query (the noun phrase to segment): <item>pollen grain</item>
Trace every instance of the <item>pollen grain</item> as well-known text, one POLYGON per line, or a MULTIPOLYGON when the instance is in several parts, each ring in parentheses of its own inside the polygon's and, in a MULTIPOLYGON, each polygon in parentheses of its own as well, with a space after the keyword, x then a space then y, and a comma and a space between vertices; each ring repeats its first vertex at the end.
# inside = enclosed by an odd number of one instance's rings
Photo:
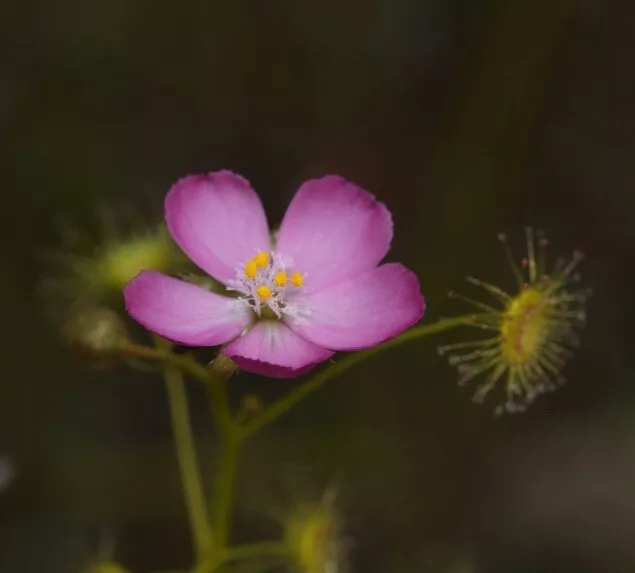
POLYGON ((275 276, 274 278, 274 282, 275 286, 279 287, 283 287, 287 285, 288 279, 287 275, 285 271, 278 271, 275 276))
POLYGON ((253 260, 253 261, 258 268, 265 268, 269 262, 269 253, 262 251, 257 253, 253 260))
POLYGON ((246 262, 244 270, 245 274, 248 278, 254 280, 257 275, 257 270, 258 268, 255 259, 253 259, 246 262))
POLYGON ((267 300, 271 298, 272 294, 272 292, 270 288, 266 286, 262 285, 262 286, 257 287, 256 292, 260 299, 263 300, 267 300))

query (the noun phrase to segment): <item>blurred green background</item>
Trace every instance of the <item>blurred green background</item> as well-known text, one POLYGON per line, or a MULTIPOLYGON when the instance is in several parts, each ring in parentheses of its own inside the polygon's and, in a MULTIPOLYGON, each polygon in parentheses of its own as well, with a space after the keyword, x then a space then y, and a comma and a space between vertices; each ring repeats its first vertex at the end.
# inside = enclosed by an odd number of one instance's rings
MULTIPOLYGON (((520 255, 527 223, 547 230, 553 254, 585 250, 584 283, 594 287, 581 347, 564 373, 569 382, 556 393, 542 397, 525 414, 495 419, 492 403, 477 407, 435 350, 437 344, 479 336, 467 330, 401 347, 347 372, 250 443, 241 461, 235 538, 245 540, 276 535, 276 516, 303 498, 316 498, 327 485, 338 485, 351 571, 367 573, 463 573, 632 572, 635 566, 635 400, 631 346, 635 316, 635 73, 635 4, 627 0, 506 0, 228 1, 32 0, 0 3, 0 142, 3 160, 2 299, 0 454, 13 463, 15 478, 0 494, 0 572, 81 571, 106 542, 113 542, 115 557, 137 573, 182 568, 190 561, 190 543, 179 485, 161 379, 121 368, 100 373, 88 372, 62 347, 53 299, 41 297, 37 286, 53 271, 40 254, 61 244, 59 221, 94 232, 103 204, 145 222, 159 219, 164 193, 175 180, 188 173, 228 168, 247 176, 261 195, 272 221, 278 221, 298 185, 307 178, 336 172, 364 186, 389 205, 397 226, 391 260, 400 260, 418 273, 429 304, 426 320, 465 312, 465 306, 446 298, 447 289, 471 290, 462 281, 467 273, 511 289, 514 280, 495 235, 504 230, 520 255)), ((192 409, 207 477, 212 472, 215 443, 204 392, 191 384, 192 409)), ((295 383, 243 376, 231 387, 235 399, 248 390, 272 400, 295 383)))

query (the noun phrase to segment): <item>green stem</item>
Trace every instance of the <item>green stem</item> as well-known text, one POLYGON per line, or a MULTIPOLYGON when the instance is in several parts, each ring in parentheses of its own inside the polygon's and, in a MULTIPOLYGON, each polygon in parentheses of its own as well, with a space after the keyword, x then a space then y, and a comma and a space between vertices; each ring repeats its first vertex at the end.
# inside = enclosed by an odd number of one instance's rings
MULTIPOLYGON (((220 453, 216 470, 216 479, 214 486, 211 510, 212 523, 216 544, 216 550, 222 562, 222 555, 230 540, 232 517, 233 493, 238 461, 238 457, 242 439, 230 407, 226 386, 227 379, 231 376, 231 370, 219 366, 214 362, 210 371, 213 375, 209 381, 208 386, 212 410, 219 428, 220 440, 220 453)), ((216 359, 223 360, 222 356, 216 359)))
POLYGON ((223 386, 224 378, 217 372, 200 364, 191 355, 181 355, 173 353, 168 346, 164 345, 154 348, 137 344, 131 341, 125 341, 117 348, 122 355, 172 366, 202 382, 207 386, 212 398, 212 409, 216 420, 221 428, 231 425, 231 415, 223 386))
MULTIPOLYGON (((174 364, 166 363, 164 370, 177 456, 182 485, 197 556, 200 560, 210 553, 212 545, 212 531, 206 511, 207 506, 201 480, 199 467, 197 462, 189 413, 185 386, 181 371, 174 364)), ((157 338, 156 344, 159 349, 169 352, 169 344, 157 338)))
POLYGON ((171 366, 177 368, 184 373, 189 375, 205 383, 209 382, 211 376, 209 371, 189 355, 182 355, 176 354, 171 351, 169 346, 165 343, 155 348, 137 344, 131 341, 125 341, 119 345, 118 351, 123 355, 171 366))
POLYGON ((349 354, 340 360, 309 378, 306 382, 297 387, 286 395, 263 410, 252 418, 242 428, 243 437, 251 436, 267 425, 273 422, 295 405, 318 389, 328 381, 359 363, 374 355, 407 342, 474 322, 474 315, 439 320, 435 323, 422 325, 414 327, 400 335, 380 345, 361 351, 349 354))
POLYGON ((233 494, 237 468, 238 457, 242 439, 234 425, 227 428, 222 437, 220 457, 218 466, 211 511, 212 517, 212 524, 218 551, 222 553, 225 549, 230 539, 233 494))
POLYGON ((221 436, 225 437, 231 432, 235 425, 233 419, 225 386, 226 379, 208 370, 205 382, 209 393, 212 412, 220 431, 221 436))

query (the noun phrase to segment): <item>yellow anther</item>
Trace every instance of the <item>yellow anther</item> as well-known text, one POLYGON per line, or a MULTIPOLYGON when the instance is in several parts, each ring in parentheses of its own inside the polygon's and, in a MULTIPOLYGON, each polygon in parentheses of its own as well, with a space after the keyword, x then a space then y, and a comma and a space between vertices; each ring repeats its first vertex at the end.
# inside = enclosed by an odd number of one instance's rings
POLYGON ((262 268, 266 267, 269 261, 269 254, 266 252, 261 252, 257 253, 253 260, 257 268, 262 268))
POLYGON ((287 284, 288 280, 287 275, 285 271, 278 271, 274 277, 274 281, 275 285, 279 287, 283 287, 287 284))
POLYGON ((265 285, 257 287, 256 291, 258 295, 261 300, 267 300, 271 297, 272 293, 271 289, 265 285))
POLYGON ((244 270, 245 274, 249 279, 253 279, 256 277, 257 273, 257 264, 254 260, 250 260, 246 262, 244 270))
POLYGON ((291 276, 291 281, 294 286, 299 287, 303 286, 304 282, 304 280, 302 276, 299 272, 295 271, 294 271, 291 276))

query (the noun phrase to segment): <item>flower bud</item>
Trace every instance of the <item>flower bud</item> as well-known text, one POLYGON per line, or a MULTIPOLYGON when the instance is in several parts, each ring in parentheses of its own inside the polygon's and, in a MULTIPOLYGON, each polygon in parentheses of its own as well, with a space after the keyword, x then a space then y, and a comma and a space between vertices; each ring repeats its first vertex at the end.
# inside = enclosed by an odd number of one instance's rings
POLYGON ((211 371, 219 377, 223 379, 228 379, 239 370, 237 366, 232 359, 221 353, 219 353, 216 357, 208 366, 211 371))
POLYGON ((262 402, 260 398, 255 394, 247 394, 242 397, 241 402, 241 406, 243 411, 250 413, 254 413, 260 411, 262 408, 262 402))
POLYGON ((46 268, 39 287, 52 317, 66 316, 80 308, 95 306, 120 309, 122 301, 122 288, 143 270, 152 270, 172 275, 186 272, 193 267, 171 237, 164 225, 148 224, 142 220, 129 223, 123 213, 115 210, 93 222, 89 232, 83 232, 67 222, 62 231, 63 235, 60 247, 45 253, 46 268))
POLYGON ((80 311, 73 316, 66 324, 63 329, 63 338, 78 357, 96 369, 101 369, 107 367, 123 342, 127 340, 126 329, 122 317, 116 312, 107 308, 92 308, 80 311))
POLYGON ((285 535, 284 540, 290 555, 299 571, 303 573, 322 573, 330 571, 335 572, 339 570, 343 556, 341 540, 339 536, 339 521, 334 508, 334 497, 333 492, 329 490, 320 502, 300 507, 288 516, 284 524, 285 535))

